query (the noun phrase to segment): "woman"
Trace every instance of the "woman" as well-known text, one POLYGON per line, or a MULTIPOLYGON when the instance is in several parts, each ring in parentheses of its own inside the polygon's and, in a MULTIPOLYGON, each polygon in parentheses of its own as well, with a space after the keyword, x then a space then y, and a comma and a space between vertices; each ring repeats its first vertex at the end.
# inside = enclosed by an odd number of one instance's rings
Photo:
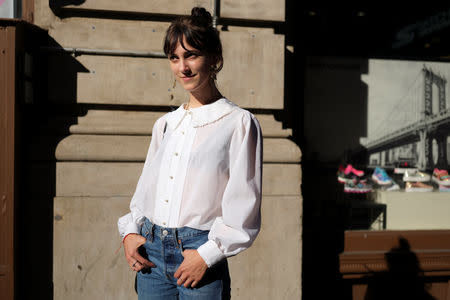
POLYGON ((211 15, 203 8, 192 8, 191 16, 178 18, 168 28, 165 39, 164 50, 169 59, 171 69, 176 79, 189 94, 189 101, 174 111, 166 114, 156 121, 153 128, 151 141, 143 170, 130 204, 131 212, 119 219, 118 226, 123 240, 127 262, 133 270, 137 272, 137 288, 139 299, 218 299, 229 298, 229 277, 226 258, 239 253, 251 245, 260 229, 260 216, 262 161, 262 138, 259 123, 253 115, 222 96, 215 84, 215 79, 223 64, 222 47, 217 30, 213 28, 211 15))

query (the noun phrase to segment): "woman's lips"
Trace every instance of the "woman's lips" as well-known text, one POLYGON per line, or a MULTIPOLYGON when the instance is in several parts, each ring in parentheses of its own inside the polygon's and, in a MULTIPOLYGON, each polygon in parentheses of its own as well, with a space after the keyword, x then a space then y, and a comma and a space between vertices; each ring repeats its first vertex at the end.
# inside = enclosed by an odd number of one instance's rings
POLYGON ((187 81, 191 80, 195 75, 196 74, 193 75, 180 77, 181 80, 186 82, 187 81))

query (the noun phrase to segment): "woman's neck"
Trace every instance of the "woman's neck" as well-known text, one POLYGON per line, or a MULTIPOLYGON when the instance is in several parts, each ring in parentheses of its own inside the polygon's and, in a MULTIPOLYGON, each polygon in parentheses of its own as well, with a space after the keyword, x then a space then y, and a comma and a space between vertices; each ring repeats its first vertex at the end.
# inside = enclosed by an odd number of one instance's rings
POLYGON ((214 83, 211 83, 211 84, 197 92, 191 92, 190 95, 189 101, 187 107, 189 108, 193 108, 208 104, 214 102, 222 97, 221 93, 220 92, 217 88, 214 83))

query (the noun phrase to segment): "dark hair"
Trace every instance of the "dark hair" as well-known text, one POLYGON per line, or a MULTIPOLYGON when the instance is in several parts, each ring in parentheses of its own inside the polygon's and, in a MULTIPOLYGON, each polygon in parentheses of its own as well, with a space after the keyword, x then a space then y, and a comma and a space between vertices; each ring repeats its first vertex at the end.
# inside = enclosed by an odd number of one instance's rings
POLYGON ((222 47, 218 32, 212 25, 212 18, 210 13, 205 8, 199 7, 194 7, 191 12, 191 16, 186 16, 180 17, 173 21, 167 30, 164 43, 164 53, 167 55, 173 54, 179 42, 184 49, 183 37, 185 37, 187 44, 203 53, 207 58, 212 60, 212 70, 215 76, 222 69, 223 65, 222 47))

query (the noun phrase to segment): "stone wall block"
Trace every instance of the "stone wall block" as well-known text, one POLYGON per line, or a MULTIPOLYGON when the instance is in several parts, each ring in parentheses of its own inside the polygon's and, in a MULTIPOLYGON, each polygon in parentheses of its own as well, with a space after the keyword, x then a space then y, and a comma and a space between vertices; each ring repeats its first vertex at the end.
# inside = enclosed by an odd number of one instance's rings
MULTIPOLYGON (((70 135, 60 142, 57 147, 55 155, 57 160, 62 161, 109 161, 113 162, 120 161, 144 161, 146 156, 150 140, 150 136, 131 136, 109 135, 70 135)), ((300 162, 300 151, 296 144, 287 139, 268 138, 263 140, 263 162, 296 163, 300 162)))
MULTIPOLYGON (((74 134, 100 134, 123 135, 150 135, 155 121, 166 112, 149 112, 109 110, 89 110, 85 116, 78 117, 78 122, 70 127, 70 132, 74 134)), ((292 136, 292 130, 282 128, 282 123, 276 120, 272 114, 255 114, 261 126, 263 136, 269 138, 280 138, 292 136)))
MULTIPOLYGON (((123 254, 123 249, 118 249, 120 245, 120 237, 117 231, 117 219, 129 211, 129 197, 55 197, 54 202, 54 299, 76 300, 81 299, 137 299, 134 289, 134 273, 128 267, 123 254)), ((300 299, 301 237, 301 196, 264 196, 262 202, 262 229, 253 246, 237 256, 229 259, 230 270, 232 281, 232 299, 300 299)))
MULTIPOLYGON (((57 162, 56 167, 56 196, 130 196, 134 193, 137 182, 142 171, 143 163, 138 162, 57 162)), ((284 164, 268 163, 263 165, 263 195, 300 195, 301 172, 301 168, 299 164, 284 164)))
POLYGON ((70 8, 89 10, 99 10, 121 12, 130 12, 158 14, 183 15, 190 14, 192 7, 197 6, 205 7, 207 10, 211 11, 212 0, 173 0, 169 1, 165 0, 151 0, 153 1, 141 0, 115 1, 103 0, 97 0, 95 1, 85 1, 81 3, 64 5, 62 7, 66 9, 72 9, 70 8))
POLYGON ((220 13, 223 18, 246 19, 263 20, 278 21, 285 21, 285 0, 248 0, 244 1, 230 0, 221 0, 220 3, 221 7, 220 13))
MULTIPOLYGON (((51 55, 49 59, 49 96, 52 101, 57 102, 95 103, 100 104, 164 105, 179 105, 187 100, 188 96, 178 83, 173 89, 174 78, 167 60, 163 58, 120 57, 116 56, 84 55, 77 57, 77 63, 67 56, 51 55)), ((284 102, 283 94, 284 84, 284 36, 257 30, 251 31, 247 30, 241 31, 220 32, 224 48, 224 68, 218 75, 218 87, 225 96, 242 107, 270 109, 282 109, 284 102), (250 66, 244 71, 235 72, 237 70, 243 70, 241 66, 250 66)), ((78 37, 77 40, 82 39, 89 41, 96 37, 78 37)), ((98 46, 107 47, 108 41, 101 41, 98 46)), ((146 38, 142 37, 136 37, 136 41, 146 38)), ((68 29, 61 32, 65 36, 68 29)), ((130 36, 134 36, 133 31, 129 31, 130 36)), ((113 48, 118 46, 109 46, 113 48)))

